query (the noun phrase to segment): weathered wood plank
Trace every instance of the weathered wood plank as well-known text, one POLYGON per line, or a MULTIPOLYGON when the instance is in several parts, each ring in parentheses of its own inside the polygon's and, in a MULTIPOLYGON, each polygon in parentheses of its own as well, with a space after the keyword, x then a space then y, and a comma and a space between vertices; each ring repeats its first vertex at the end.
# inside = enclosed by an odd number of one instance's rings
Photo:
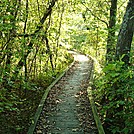
POLYGON ((30 126, 28 131, 27 134, 33 134, 35 128, 38 120, 40 116, 41 112, 43 108, 43 106, 47 97, 49 92, 54 85, 61 79, 70 68, 74 65, 74 60, 68 68, 67 66, 67 70, 66 68, 63 73, 53 82, 52 83, 45 91, 45 92, 41 100, 36 112, 32 123, 31 126, 30 126))
POLYGON ((96 124, 99 134, 105 134, 102 124, 98 115, 94 100, 93 101, 92 91, 92 87, 91 87, 93 83, 93 73, 94 71, 92 66, 92 71, 90 77, 89 83, 89 87, 87 89, 88 94, 91 106, 93 114, 96 124))

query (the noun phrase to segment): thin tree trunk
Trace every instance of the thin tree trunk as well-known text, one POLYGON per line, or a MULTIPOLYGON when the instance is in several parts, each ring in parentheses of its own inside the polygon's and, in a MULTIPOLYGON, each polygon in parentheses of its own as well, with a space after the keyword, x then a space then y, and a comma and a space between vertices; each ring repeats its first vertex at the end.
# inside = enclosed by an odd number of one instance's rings
POLYGON ((46 36, 45 38, 46 42, 47 52, 49 55, 51 65, 52 69, 53 71, 54 69, 53 60, 53 56, 49 46, 48 38, 46 36))
MULTIPOLYGON (((58 0, 52 0, 49 5, 49 6, 44 13, 43 17, 41 18, 40 22, 37 27, 33 35, 35 36, 36 34, 37 33, 41 30, 43 26, 42 26, 46 20, 49 15, 51 14, 53 6, 56 4, 54 3, 58 0)), ((21 58, 16 67, 15 71, 14 75, 15 74, 12 78, 14 80, 17 76, 20 70, 24 65, 24 61, 25 58, 26 60, 28 56, 31 51, 33 46, 33 42, 31 40, 30 43, 28 45, 28 49, 26 53, 24 54, 24 58, 23 60, 23 58, 21 58)))
POLYGON ((59 42, 60 35, 62 22, 64 10, 64 5, 63 0, 62 1, 62 10, 60 18, 59 26, 58 33, 56 40, 57 40, 56 52, 55 56, 56 54, 55 61, 55 69, 57 64, 56 63, 58 54, 59 42))
POLYGON ((53 55, 49 45, 49 41, 47 37, 47 32, 50 26, 51 20, 51 14, 50 14, 48 23, 45 30, 45 34, 42 39, 43 41, 45 38, 46 43, 46 47, 47 49, 46 54, 50 55, 49 56, 50 63, 52 68, 52 70, 54 70, 53 57, 53 55))
POLYGON ((34 62, 34 60, 35 60, 40 47, 39 45, 38 47, 37 45, 35 54, 31 62, 31 64, 29 68, 29 75, 31 73, 34 62))
MULTIPOLYGON (((26 85, 25 91, 25 96, 27 92, 26 93, 27 89, 26 88, 27 88, 26 84, 27 86, 28 77, 28 73, 27 69, 28 71, 27 66, 27 58, 24 58, 24 68, 25 70, 24 75, 25 87, 26 85)), ((29 5, 28 4, 28 0, 26 0, 26 5, 25 18, 24 27, 23 32, 25 35, 27 26, 28 14, 28 9, 29 5)), ((24 46, 23 50, 24 49, 23 53, 23 57, 26 52, 26 40, 24 36, 24 43, 23 48, 24 46)))
POLYGON ((106 58, 106 62, 112 61, 114 53, 115 53, 115 30, 116 20, 117 6, 117 0, 111 0, 110 15, 109 25, 108 29, 108 33, 107 46, 106 58))

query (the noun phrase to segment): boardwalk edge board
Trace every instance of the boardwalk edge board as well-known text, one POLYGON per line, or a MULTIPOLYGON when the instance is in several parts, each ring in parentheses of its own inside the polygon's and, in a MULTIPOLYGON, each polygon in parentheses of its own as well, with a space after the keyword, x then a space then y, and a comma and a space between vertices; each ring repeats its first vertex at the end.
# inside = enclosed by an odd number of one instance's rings
POLYGON ((33 134, 38 120, 42 111, 43 107, 44 104, 49 92, 54 85, 63 77, 70 68, 74 65, 75 61, 73 61, 70 65, 70 66, 66 68, 60 76, 53 82, 52 83, 45 91, 45 92, 40 102, 40 104, 39 104, 34 117, 31 125, 30 126, 28 131, 27 134, 33 134))
POLYGON ((92 70, 91 71, 89 83, 89 87, 87 89, 88 94, 91 106, 93 114, 95 121, 99 134, 105 134, 103 127, 98 114, 97 112, 97 108, 96 108, 94 100, 93 101, 92 91, 93 79, 94 65, 92 65, 92 70))

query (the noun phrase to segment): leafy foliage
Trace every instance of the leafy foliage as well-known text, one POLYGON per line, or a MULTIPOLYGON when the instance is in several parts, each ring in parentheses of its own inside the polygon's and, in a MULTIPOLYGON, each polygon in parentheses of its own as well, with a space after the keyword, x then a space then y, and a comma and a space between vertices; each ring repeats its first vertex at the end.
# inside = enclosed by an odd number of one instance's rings
POLYGON ((5 0, 0 2, 1 3, 0 24, 0 47, 1 51, 0 56, 0 118, 0 123, 2 127, 0 133, 26 133, 29 126, 29 122, 34 114, 42 96, 46 88, 52 81, 56 79, 59 74, 73 61, 73 57, 67 52, 64 47, 60 46, 61 42, 60 34, 62 17, 64 10, 63 0, 56 3, 56 0, 47 1, 37 0, 28 0, 24 1, 18 0, 8 1, 10 0, 5 0))
POLYGON ((134 103, 133 105, 134 97, 134 76, 133 67, 128 67, 124 65, 124 62, 120 61, 116 61, 118 62, 111 63, 104 67, 102 76, 98 79, 96 81, 96 85, 95 83, 97 90, 95 91, 96 97, 96 102, 97 100, 100 105, 99 106, 101 116, 103 119, 104 123, 108 125, 111 132, 114 133, 126 133, 124 134, 130 133, 128 134, 132 133, 133 129, 134 119, 134 103))

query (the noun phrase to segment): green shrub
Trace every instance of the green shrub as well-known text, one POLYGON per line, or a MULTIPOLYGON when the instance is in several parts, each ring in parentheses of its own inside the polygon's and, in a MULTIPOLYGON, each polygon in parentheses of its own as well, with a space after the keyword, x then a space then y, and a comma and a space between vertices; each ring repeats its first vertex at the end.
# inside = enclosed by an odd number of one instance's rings
POLYGON ((134 69, 132 66, 128 66, 124 65, 124 62, 120 61, 116 61, 118 62, 111 63, 105 66, 103 70, 103 74, 100 78, 95 81, 96 89, 98 90, 95 90, 96 98, 96 102, 97 100, 99 104, 100 103, 99 107, 101 118, 103 118, 104 124, 104 126, 109 127, 106 129, 110 129, 108 131, 112 133, 130 134, 133 133, 134 129, 133 127, 134 125, 134 79, 134 69))

